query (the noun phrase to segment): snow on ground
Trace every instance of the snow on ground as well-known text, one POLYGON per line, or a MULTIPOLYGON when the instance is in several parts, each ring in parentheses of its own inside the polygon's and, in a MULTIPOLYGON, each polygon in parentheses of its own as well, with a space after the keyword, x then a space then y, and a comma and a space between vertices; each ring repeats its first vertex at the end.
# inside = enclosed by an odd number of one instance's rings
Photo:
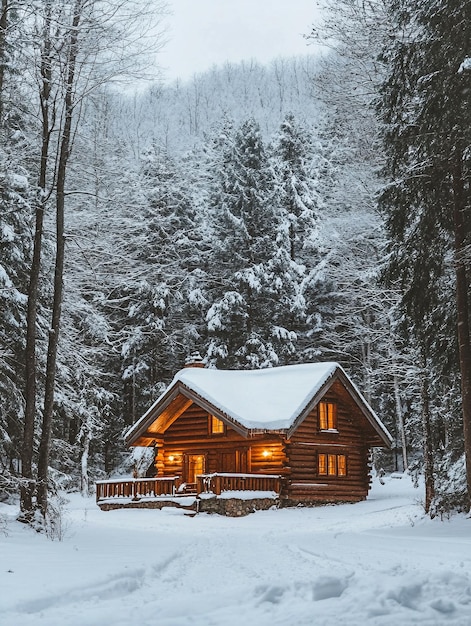
POLYGON ((0 504, 0 517, 7 518, 5 535, 0 524, 0 625, 5 626, 188 626, 233 626, 252 623, 258 626, 403 625, 421 624, 470 626, 471 622, 471 520, 461 515, 445 521, 426 519, 419 503, 423 491, 414 489, 408 477, 387 479, 384 487, 375 481, 369 499, 359 504, 261 511, 240 519, 200 514, 192 517, 177 509, 100 511, 91 500, 72 494, 66 515, 67 529, 63 540, 54 542, 15 522, 16 507, 0 504))

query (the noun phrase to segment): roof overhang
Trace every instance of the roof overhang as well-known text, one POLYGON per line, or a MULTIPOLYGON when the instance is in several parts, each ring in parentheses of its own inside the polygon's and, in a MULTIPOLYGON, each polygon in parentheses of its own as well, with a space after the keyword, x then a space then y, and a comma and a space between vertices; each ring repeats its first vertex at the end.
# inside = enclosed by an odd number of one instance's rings
POLYGON ((251 435, 251 431, 236 421, 232 417, 215 406, 209 401, 185 385, 181 381, 177 381, 174 385, 169 388, 165 394, 158 399, 142 417, 125 435, 125 442, 126 446, 141 445, 153 445, 154 440, 162 439, 165 432, 182 413, 194 403, 210 414, 216 417, 231 427, 243 436, 247 438, 251 435))
POLYGON ((341 367, 338 365, 332 373, 319 388, 306 405, 296 417, 289 428, 276 429, 268 428, 250 428, 242 424, 236 419, 213 404, 210 399, 206 398, 178 379, 173 382, 164 394, 160 396, 136 424, 129 429, 125 436, 125 442, 127 446, 149 446, 154 445, 163 439, 165 431, 194 403, 210 414, 215 416, 238 432, 242 437, 247 438, 261 434, 277 434, 291 437, 300 425, 327 392, 336 380, 340 381, 364 416, 370 432, 367 443, 368 447, 391 447, 392 438, 365 399, 341 367))

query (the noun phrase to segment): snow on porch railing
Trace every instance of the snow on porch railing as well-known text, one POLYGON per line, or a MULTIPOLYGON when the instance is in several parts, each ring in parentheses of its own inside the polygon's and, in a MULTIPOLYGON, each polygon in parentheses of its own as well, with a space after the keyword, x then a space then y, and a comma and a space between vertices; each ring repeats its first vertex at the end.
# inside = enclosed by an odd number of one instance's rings
POLYGON ((279 494, 281 490, 281 476, 277 475, 255 474, 218 473, 198 475, 197 480, 198 493, 204 492, 219 495, 225 491, 271 491, 279 494))
POLYGON ((130 498, 136 500, 149 497, 168 496, 174 496, 176 492, 176 487, 179 477, 172 477, 143 478, 131 479, 105 480, 96 482, 96 498, 97 502, 105 499, 124 498, 130 498))

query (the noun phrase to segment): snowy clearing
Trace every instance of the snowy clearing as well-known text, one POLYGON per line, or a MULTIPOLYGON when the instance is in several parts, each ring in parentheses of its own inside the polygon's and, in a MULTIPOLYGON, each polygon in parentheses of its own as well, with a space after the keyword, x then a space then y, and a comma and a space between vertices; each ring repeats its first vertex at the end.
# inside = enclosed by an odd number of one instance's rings
POLYGON ((263 511, 238 519, 202 514, 192 517, 177 509, 100 511, 92 500, 73 494, 66 515, 67 529, 63 541, 52 541, 15 522, 16 508, 0 504, 0 517, 6 520, 5 533, 0 533, 0 625, 5 626, 101 626, 111 623, 115 626, 227 626, 254 623, 258 626, 349 625, 471 624, 471 520, 462 515, 447 521, 425 519, 419 501, 423 491, 414 489, 409 478, 387 479, 384 487, 375 481, 368 501, 357 504, 263 511))

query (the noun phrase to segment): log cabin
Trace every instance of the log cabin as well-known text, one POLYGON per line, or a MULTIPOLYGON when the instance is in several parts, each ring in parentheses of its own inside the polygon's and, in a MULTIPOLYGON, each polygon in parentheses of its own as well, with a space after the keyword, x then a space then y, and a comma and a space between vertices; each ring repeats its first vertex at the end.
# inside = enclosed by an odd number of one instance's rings
MULTIPOLYGON (((392 437, 341 366, 332 362, 299 364, 252 371, 207 369, 199 356, 178 372, 167 389, 127 433, 125 439, 127 446, 153 447, 155 452, 153 495, 210 493, 217 496, 224 492, 275 492, 282 506, 339 502, 356 502, 366 498, 370 484, 370 450, 375 447, 391 447, 392 437)), ((99 497, 106 498, 106 492, 101 488, 99 497)))

